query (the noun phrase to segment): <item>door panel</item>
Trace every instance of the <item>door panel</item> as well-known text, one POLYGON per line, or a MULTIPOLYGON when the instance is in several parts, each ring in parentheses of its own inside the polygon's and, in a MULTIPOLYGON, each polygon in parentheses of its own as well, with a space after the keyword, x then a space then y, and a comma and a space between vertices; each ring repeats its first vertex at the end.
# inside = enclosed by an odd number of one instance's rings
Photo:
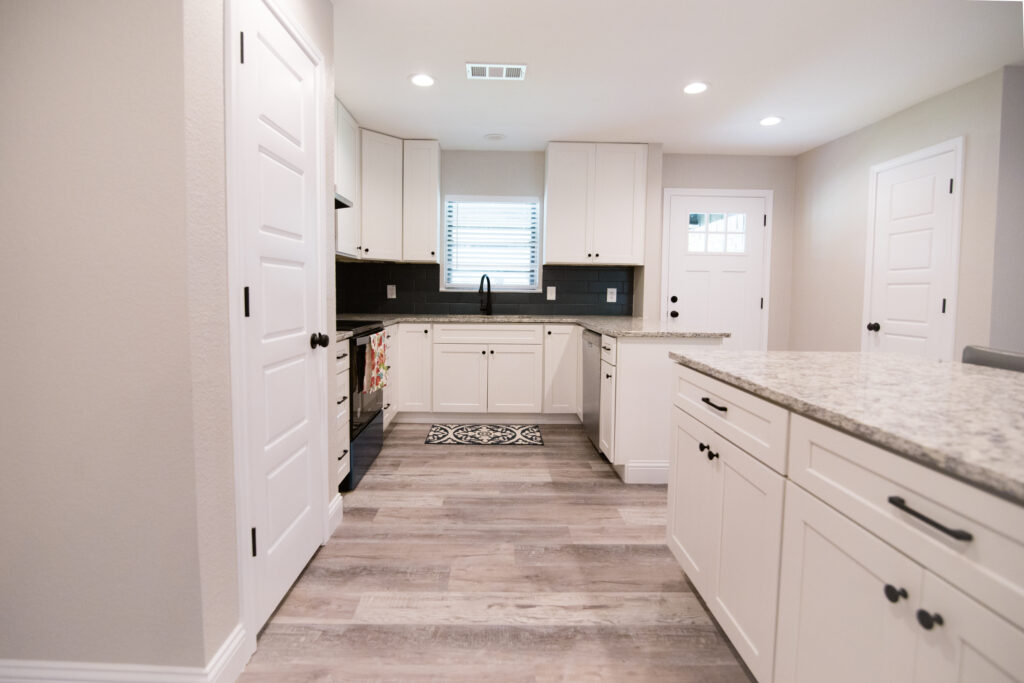
POLYGON ((400 324, 400 365, 402 369, 402 382, 400 388, 399 409, 403 411, 426 412, 431 411, 433 362, 433 336, 430 325, 420 324, 400 324))
POLYGON ((764 223, 765 200, 761 198, 670 195, 666 219, 669 232, 668 289, 665 304, 668 319, 689 330, 730 332, 732 336, 723 340, 723 347, 741 350, 762 350, 766 343, 766 321, 762 304, 764 297, 764 249, 768 248, 764 223))
POLYGON ((256 622, 262 626, 322 541, 327 415, 320 384, 326 376, 324 351, 310 349, 310 335, 320 331, 323 301, 319 273, 321 258, 319 178, 323 172, 316 154, 323 137, 317 129, 319 68, 290 32, 263 3, 251 3, 241 16, 247 40, 246 63, 239 67, 239 136, 242 158, 240 174, 240 210, 245 280, 251 291, 251 317, 244 321, 248 443, 252 521, 258 537, 255 564, 256 622))
POLYGON ((796 683, 862 683, 866 681, 899 683, 911 680, 916 633, 913 612, 921 591, 924 571, 914 562, 789 481, 786 485, 775 680, 796 683), (907 597, 892 604, 884 594, 887 583, 907 591, 907 597))
POLYGON ((579 328, 571 325, 546 325, 544 341, 544 413, 577 413, 578 400, 577 395, 579 380, 579 328))
POLYGON ((362 207, 361 222, 362 258, 369 259, 402 260, 403 170, 403 140, 367 130, 361 130, 361 193, 362 207))
POLYGON ((487 393, 488 412, 505 413, 514 412, 537 413, 542 411, 543 345, 490 345, 488 351, 488 374, 487 393))
POLYGON ((600 450, 610 462, 614 462, 615 424, 616 412, 615 408, 616 394, 616 367, 602 360, 601 365, 600 414, 599 427, 599 446, 600 450))
POLYGON ((586 264, 590 262, 586 252, 591 251, 589 243, 590 226, 593 220, 592 209, 593 175, 595 148, 593 144, 563 143, 549 143, 546 156, 545 197, 545 219, 544 230, 545 238, 544 263, 575 264, 586 264))
POLYGON ((487 412, 488 373, 487 346, 475 344, 433 344, 434 379, 433 384, 433 411, 438 412, 487 412))
POLYGON ((875 192, 873 248, 868 276, 869 289, 867 315, 864 325, 863 349, 869 351, 901 352, 937 359, 951 360, 953 314, 949 305, 943 313, 943 299, 950 300, 953 278, 953 220, 954 196, 950 191, 950 181, 955 175, 955 152, 948 151, 923 159, 909 162, 878 173, 875 179, 875 192), (880 331, 866 330, 867 323, 879 323, 880 331))
POLYGON ((595 263, 624 264, 643 264, 643 241, 646 204, 647 144, 595 144, 593 239, 588 251, 593 250, 595 263))

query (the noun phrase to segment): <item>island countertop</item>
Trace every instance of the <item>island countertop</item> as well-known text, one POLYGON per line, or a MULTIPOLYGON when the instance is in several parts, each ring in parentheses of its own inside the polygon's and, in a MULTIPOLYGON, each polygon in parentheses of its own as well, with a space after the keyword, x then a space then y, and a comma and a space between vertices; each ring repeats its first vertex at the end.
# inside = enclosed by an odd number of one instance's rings
POLYGON ((676 362, 786 408, 1019 504, 1024 506, 1024 374, 955 362, 939 362, 898 354, 843 352, 750 352, 688 347, 668 354, 676 362))
MULTIPOLYGON (((506 324, 512 323, 527 324, 575 324, 597 333, 613 337, 684 338, 688 339, 701 338, 717 339, 731 337, 730 332, 705 332, 688 330, 671 321, 655 320, 629 316, 522 315, 489 315, 425 314, 368 314, 338 314, 337 319, 364 319, 381 320, 384 326, 401 323, 456 324, 475 323, 506 324)), ((352 335, 340 331, 337 337, 339 341, 352 335)))

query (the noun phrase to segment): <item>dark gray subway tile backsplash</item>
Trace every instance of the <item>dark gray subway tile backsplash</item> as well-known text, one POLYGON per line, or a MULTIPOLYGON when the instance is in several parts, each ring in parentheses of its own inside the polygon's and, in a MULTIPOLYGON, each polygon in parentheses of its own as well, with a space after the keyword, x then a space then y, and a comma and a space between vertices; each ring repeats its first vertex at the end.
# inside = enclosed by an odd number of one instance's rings
MULTIPOLYGON (((336 265, 337 313, 369 313, 475 314, 480 313, 478 292, 440 292, 440 266, 436 264, 415 264, 337 261, 336 265), (397 298, 390 300, 385 297, 388 283, 396 286, 397 298)), ((542 269, 544 291, 537 293, 519 293, 493 292, 493 314, 627 315, 632 315, 633 266, 547 266, 542 269), (617 303, 606 303, 606 290, 612 286, 617 289, 617 303), (556 301, 547 301, 546 286, 556 286, 556 301)))

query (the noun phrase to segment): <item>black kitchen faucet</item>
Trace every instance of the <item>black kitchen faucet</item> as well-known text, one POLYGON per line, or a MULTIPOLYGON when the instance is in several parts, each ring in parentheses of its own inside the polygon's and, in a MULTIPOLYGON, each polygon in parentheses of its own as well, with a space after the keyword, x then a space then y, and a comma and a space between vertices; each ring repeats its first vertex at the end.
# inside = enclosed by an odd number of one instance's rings
POLYGON ((483 274, 480 281, 479 291, 480 297, 480 311, 486 315, 492 315, 491 290, 491 282, 489 277, 487 274, 483 274), (486 279, 487 287, 486 294, 484 291, 484 282, 486 279))

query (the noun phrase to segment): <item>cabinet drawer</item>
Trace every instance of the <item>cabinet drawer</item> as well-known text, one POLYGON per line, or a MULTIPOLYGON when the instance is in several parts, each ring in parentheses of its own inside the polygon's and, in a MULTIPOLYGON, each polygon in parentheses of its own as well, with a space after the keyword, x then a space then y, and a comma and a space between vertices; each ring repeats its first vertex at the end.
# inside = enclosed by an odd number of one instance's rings
POLYGON ((466 324, 434 325, 434 343, 500 344, 504 343, 527 344, 542 344, 543 332, 543 325, 505 324, 486 324, 466 324))
POLYGON ((601 340, 601 355, 602 361, 608 362, 612 365, 616 365, 617 351, 617 339, 606 335, 602 335, 601 340))
POLYGON ((783 408, 686 367, 677 365, 674 393, 675 404, 756 458, 782 474, 786 474, 786 453, 789 412, 783 408))
POLYGON ((349 343, 347 339, 345 341, 337 343, 335 346, 335 355, 336 359, 335 370, 336 374, 343 372, 349 369, 349 343))
POLYGON ((931 469, 803 417, 792 416, 790 447, 790 479, 822 500, 1016 624, 1024 626, 1024 509, 931 469), (948 529, 947 533, 916 516, 914 512, 948 529), (970 534, 970 539, 959 540, 951 534, 959 531, 970 534))
POLYGON ((349 371, 346 370, 336 375, 335 380, 335 390, 333 393, 334 409, 339 415, 343 412, 347 415, 350 409, 349 402, 349 371))

